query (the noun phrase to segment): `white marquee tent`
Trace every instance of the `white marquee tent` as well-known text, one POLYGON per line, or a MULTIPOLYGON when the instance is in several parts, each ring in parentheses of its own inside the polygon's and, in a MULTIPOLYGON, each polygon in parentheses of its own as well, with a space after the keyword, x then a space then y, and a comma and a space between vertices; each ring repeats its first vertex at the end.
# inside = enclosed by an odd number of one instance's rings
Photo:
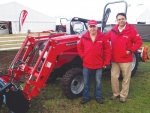
POLYGON ((127 13, 127 21, 132 24, 137 24, 139 22, 145 22, 146 24, 150 24, 150 9, 146 8, 148 9, 145 8, 141 9, 140 7, 138 11, 135 10, 137 9, 133 10, 135 9, 130 10, 130 8, 127 13))
POLYGON ((148 9, 147 9, 136 19, 138 23, 139 22, 145 22, 146 24, 150 24, 150 10, 148 9))
POLYGON ((26 33, 27 33, 28 29, 29 30, 32 32, 38 32, 50 30, 55 30, 56 22, 55 18, 50 17, 46 15, 31 9, 27 7, 15 2, 13 2, 9 3, 0 5, 0 23, 3 22, 11 22, 12 32, 14 34, 15 34, 19 33, 19 20, 20 14, 22 10, 26 10, 28 13, 28 14, 23 25, 22 29, 20 33, 26 33))

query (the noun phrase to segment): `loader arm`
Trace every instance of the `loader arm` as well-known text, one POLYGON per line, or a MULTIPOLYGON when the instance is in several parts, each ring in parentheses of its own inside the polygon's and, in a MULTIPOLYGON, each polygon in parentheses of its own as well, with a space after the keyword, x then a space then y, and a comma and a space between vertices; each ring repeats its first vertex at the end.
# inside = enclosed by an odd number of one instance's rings
POLYGON ((54 34, 45 36, 37 36, 35 37, 31 36, 27 36, 25 40, 17 54, 10 66, 8 70, 8 74, 7 75, 1 74, 0 77, 0 83, 1 81, 0 88, 0 102, 4 101, 3 100, 3 94, 4 96, 6 101, 4 102, 12 112, 22 112, 22 110, 27 111, 27 110, 29 106, 29 101, 33 99, 33 97, 38 96, 41 88, 45 88, 46 86, 46 82, 48 78, 52 74, 50 74, 53 70, 55 66, 57 63, 57 57, 63 55, 68 54, 68 50, 76 49, 77 47, 77 42, 80 40, 79 35, 68 35, 62 34, 56 33, 58 34, 54 34), (38 54, 39 50, 43 43, 45 43, 45 45, 43 49, 41 54, 38 54), (39 70, 39 66, 44 57, 44 62, 43 60, 42 65, 39 70), (44 56, 47 51, 47 54, 45 59, 44 56))
POLYGON ((77 42, 79 40, 78 36, 68 36, 68 35, 64 37, 58 37, 49 39, 46 44, 43 51, 42 51, 41 55, 37 61, 37 62, 33 68, 31 69, 30 67, 23 64, 21 69, 26 71, 30 73, 30 76, 28 81, 27 79, 23 92, 27 93, 28 95, 27 99, 30 100, 35 96, 38 96, 41 88, 45 88, 45 84, 57 61, 56 58, 58 55, 62 55, 66 53, 64 52, 70 49, 75 48, 76 48, 77 42), (42 58, 48 47, 49 45, 50 47, 47 54, 48 57, 46 57, 41 68, 39 72, 37 72, 37 69, 39 64, 42 59, 42 58), (32 80, 32 77, 36 79, 34 80, 32 80))

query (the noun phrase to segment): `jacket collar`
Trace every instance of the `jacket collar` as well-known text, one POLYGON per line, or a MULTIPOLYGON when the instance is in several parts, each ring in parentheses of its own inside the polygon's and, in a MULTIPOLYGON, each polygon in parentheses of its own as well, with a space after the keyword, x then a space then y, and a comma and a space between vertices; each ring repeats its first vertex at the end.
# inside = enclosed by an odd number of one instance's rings
MULTIPOLYGON (((117 25, 113 27, 113 31, 114 30, 118 32, 118 29, 119 25, 117 23, 117 25)), ((128 30, 130 27, 130 26, 126 21, 126 25, 124 29, 124 30, 128 30)))

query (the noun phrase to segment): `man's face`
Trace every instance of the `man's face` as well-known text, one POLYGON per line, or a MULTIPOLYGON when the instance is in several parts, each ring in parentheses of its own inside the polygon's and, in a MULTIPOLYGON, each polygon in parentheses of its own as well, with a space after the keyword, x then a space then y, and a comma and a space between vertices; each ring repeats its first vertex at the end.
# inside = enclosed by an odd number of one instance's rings
POLYGON ((91 35, 93 35, 97 34, 97 31, 98 27, 94 25, 90 25, 92 26, 88 26, 88 30, 91 35))
POLYGON ((125 26, 126 22, 126 18, 124 16, 120 15, 118 15, 117 20, 119 26, 125 26))

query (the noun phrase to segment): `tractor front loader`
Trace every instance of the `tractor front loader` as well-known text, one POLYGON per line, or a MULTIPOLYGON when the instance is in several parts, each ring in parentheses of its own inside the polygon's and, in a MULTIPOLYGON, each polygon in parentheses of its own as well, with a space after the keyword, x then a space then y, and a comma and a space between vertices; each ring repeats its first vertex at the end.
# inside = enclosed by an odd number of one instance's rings
POLYGON ((55 68, 59 68, 61 66, 65 63, 72 60, 74 55, 75 57, 77 54, 77 50, 72 56, 68 57, 67 56, 66 62, 62 61, 61 60, 60 62, 59 57, 65 57, 65 55, 71 54, 72 50, 75 49, 76 51, 76 46, 79 39, 78 35, 74 35, 70 36, 71 35, 66 35, 63 33, 52 34, 45 36, 39 36, 35 37, 31 36, 28 35, 23 43, 23 44, 9 68, 8 70, 8 74, 4 75, 5 74, 1 73, 0 78, 0 104, 2 105, 3 101, 6 104, 10 111, 12 111, 16 113, 25 113, 28 109, 30 105, 30 100, 34 97, 39 95, 40 91, 41 88, 45 88, 48 77, 50 77, 52 72, 55 68), (43 44, 44 44, 43 50, 42 51, 39 55, 39 51, 43 44), (45 54, 47 54, 45 58, 44 57, 45 54), (42 65, 39 64, 42 63, 42 65), (58 61, 59 60, 59 64, 58 61))

